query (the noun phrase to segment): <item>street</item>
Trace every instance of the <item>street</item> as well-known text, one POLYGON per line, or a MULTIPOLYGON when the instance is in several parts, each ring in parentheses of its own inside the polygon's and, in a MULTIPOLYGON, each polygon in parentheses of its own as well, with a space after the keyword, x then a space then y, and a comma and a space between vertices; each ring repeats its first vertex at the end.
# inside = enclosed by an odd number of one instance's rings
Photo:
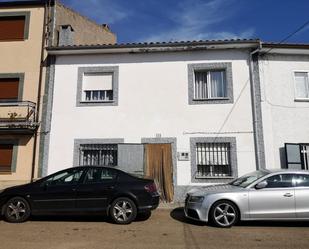
POLYGON ((151 249, 156 248, 176 249, 227 248, 231 249, 236 248, 274 248, 278 248, 282 249, 287 248, 304 249, 309 247, 309 222, 294 222, 290 223, 270 222, 246 222, 229 229, 222 229, 216 228, 199 223, 186 220, 183 216, 183 211, 180 207, 176 209, 159 209, 154 211, 150 218, 146 217, 140 217, 139 220, 129 225, 118 225, 112 224, 106 217, 44 217, 34 218, 28 222, 21 224, 10 224, 0 220, 0 239, 1 243, 0 248, 11 249, 21 248, 24 249, 94 249, 111 248, 115 249, 132 248, 136 249, 143 248, 151 249))

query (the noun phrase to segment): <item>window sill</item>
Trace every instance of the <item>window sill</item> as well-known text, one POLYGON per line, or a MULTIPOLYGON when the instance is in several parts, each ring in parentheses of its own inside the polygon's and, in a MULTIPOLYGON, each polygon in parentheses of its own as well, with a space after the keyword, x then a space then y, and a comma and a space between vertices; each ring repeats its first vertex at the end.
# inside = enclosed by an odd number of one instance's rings
POLYGON ((228 97, 223 97, 225 98, 217 98, 201 99, 189 99, 189 104, 192 105, 209 104, 231 104, 233 103, 233 99, 228 97))
POLYGON ((12 175, 12 172, 0 172, 0 175, 12 175))
POLYGON ((309 98, 302 98, 304 99, 298 98, 300 99, 294 99, 295 102, 309 102, 309 98))
POLYGON ((230 176, 213 176, 215 177, 208 176, 202 177, 204 176, 197 176, 194 178, 199 179, 206 179, 204 180, 211 179, 234 179, 234 177, 230 176))
POLYGON ((223 98, 214 98, 200 99, 192 99, 192 101, 206 101, 204 102, 211 101, 223 101, 227 100, 225 101, 231 100, 229 98, 225 97, 223 98))
POLYGON ((80 101, 81 104, 92 104, 93 102, 93 104, 108 103, 113 103, 114 101, 115 100, 112 100, 108 101, 80 101))
POLYGON ((27 40, 25 39, 6 39, 8 40, 4 39, 0 39, 0 42, 22 42, 27 40))

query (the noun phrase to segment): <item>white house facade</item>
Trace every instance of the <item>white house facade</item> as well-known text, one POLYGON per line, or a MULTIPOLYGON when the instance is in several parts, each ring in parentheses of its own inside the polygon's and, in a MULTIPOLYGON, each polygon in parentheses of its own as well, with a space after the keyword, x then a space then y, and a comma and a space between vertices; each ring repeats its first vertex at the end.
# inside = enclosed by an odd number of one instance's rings
POLYGON ((87 50, 75 49, 67 54, 56 54, 51 87, 52 94, 50 130, 47 135, 43 165, 43 174, 49 174, 67 167, 82 165, 103 165, 116 167, 134 173, 143 173, 158 169, 154 176, 165 183, 167 200, 178 199, 192 186, 226 182, 240 175, 257 169, 254 145, 254 132, 252 116, 250 73, 250 52, 255 43, 251 41, 226 43, 211 49, 203 49, 194 44, 193 49, 187 49, 187 44, 170 48, 160 47, 149 47, 155 51, 140 50, 136 53, 124 52, 119 47, 111 51, 91 49, 87 50))
POLYGON ((41 171, 46 175, 68 167, 83 165, 103 165, 117 168, 133 173, 143 173, 155 178, 166 201, 182 200, 189 188, 230 181, 236 177, 261 168, 281 168, 283 164, 280 160, 279 148, 284 147, 286 143, 302 143, 309 142, 308 122, 308 103, 295 101, 290 83, 305 75, 294 72, 305 72, 309 69, 307 57, 281 57, 270 53, 261 58, 262 49, 260 40, 232 40, 228 41, 213 41, 170 43, 80 46, 48 48, 49 54, 54 62, 49 77, 44 137, 41 141, 41 171), (282 103, 290 100, 297 109, 276 108, 268 103, 282 103), (298 131, 292 129, 298 121, 298 131), (271 56, 276 56, 273 60, 267 59, 271 56), (291 76, 289 81, 286 74, 291 76))
POLYGON ((288 45, 264 44, 261 50, 261 55, 259 61, 259 67, 261 87, 261 101, 263 121, 265 146, 265 157, 267 168, 283 168, 302 169, 309 170, 309 70, 309 49, 308 45, 288 45))

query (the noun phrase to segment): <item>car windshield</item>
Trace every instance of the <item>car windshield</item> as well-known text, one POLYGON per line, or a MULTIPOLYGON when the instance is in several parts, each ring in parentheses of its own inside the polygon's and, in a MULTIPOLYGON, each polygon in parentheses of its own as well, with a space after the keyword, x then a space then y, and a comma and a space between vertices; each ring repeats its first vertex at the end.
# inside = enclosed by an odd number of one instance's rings
POLYGON ((260 178, 270 173, 266 171, 264 171, 258 170, 260 171, 255 171, 253 172, 238 178, 233 181, 229 183, 230 185, 242 187, 244 188, 248 186, 255 181, 260 178))

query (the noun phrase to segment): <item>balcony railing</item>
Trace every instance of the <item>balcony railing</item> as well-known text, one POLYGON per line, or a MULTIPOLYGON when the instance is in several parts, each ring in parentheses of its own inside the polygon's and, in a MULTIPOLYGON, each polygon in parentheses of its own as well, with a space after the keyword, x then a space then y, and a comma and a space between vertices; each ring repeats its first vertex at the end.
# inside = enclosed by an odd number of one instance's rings
POLYGON ((28 133, 34 131, 38 126, 35 120, 36 118, 36 104, 32 102, 28 101, 15 101, 13 102, 0 102, 0 130, 13 131, 24 131, 28 133))

